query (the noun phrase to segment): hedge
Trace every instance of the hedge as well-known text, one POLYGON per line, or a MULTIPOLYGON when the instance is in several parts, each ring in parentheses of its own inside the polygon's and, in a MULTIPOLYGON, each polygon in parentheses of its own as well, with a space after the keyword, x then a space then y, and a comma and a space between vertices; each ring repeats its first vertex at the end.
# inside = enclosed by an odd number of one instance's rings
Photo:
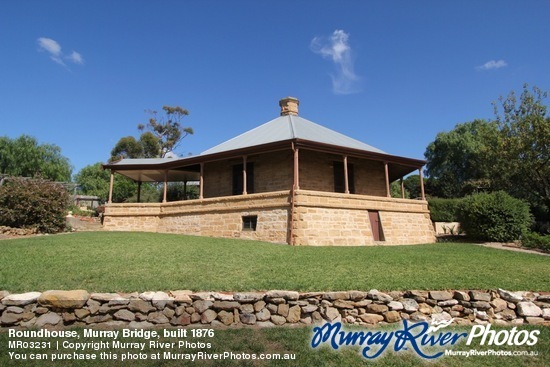
POLYGON ((501 191, 490 193, 479 193, 464 198, 460 207, 459 216, 459 220, 462 228, 470 238, 485 241, 508 242, 518 240, 524 235, 527 234, 532 223, 533 219, 529 211, 529 205, 521 200, 511 197, 508 193, 501 191))
POLYGON ((459 221, 459 212, 462 200, 457 198, 455 199, 433 198, 428 200, 429 208, 432 222, 455 222, 459 221))

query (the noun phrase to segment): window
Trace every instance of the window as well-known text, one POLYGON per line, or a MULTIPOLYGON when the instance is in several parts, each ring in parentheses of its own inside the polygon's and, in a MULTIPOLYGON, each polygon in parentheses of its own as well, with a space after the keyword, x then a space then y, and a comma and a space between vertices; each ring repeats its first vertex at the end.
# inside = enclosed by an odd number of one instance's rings
POLYGON ((242 216, 242 230, 245 231, 256 231, 257 223, 257 215, 252 215, 254 216, 242 216))
MULTIPOLYGON (((232 195, 242 195, 244 187, 243 186, 243 164, 233 165, 232 195)), ((246 169, 247 171, 247 180, 246 184, 247 188, 246 189, 247 193, 254 193, 254 167, 253 163, 247 163, 246 169)))
MULTIPOLYGON (((337 161, 333 161, 334 179, 334 192, 345 193, 345 175, 344 166, 343 162, 337 161)), ((347 167, 348 171, 348 187, 351 194, 355 193, 354 176, 354 166, 348 163, 347 167)))

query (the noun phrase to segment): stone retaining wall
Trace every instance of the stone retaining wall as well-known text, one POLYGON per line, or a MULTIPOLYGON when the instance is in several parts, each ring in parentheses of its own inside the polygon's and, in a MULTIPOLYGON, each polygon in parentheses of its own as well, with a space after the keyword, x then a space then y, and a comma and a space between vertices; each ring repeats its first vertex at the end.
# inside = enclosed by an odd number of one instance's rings
POLYGON ((376 290, 364 291, 320 292, 299 293, 294 291, 242 292, 235 293, 178 291, 133 293, 89 293, 85 290, 33 292, 18 294, 0 291, 0 326, 21 328, 77 326, 125 327, 134 328, 193 326, 212 327, 254 326, 267 327, 289 324, 299 325, 316 324, 327 321, 361 325, 375 325, 396 323, 404 319, 415 321, 438 321, 454 319, 455 324, 465 325, 484 323, 507 325, 533 324, 550 326, 550 293, 514 292, 499 289, 487 291, 402 291, 382 293, 376 290))

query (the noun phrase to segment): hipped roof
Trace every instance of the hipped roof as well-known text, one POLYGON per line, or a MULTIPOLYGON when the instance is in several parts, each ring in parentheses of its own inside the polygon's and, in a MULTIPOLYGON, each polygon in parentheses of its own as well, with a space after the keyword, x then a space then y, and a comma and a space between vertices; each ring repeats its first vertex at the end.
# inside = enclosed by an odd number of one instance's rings
POLYGON ((388 154, 379 149, 347 136, 310 121, 299 116, 291 115, 281 116, 233 138, 201 153, 201 155, 205 155, 219 153, 282 141, 288 141, 297 139, 342 147, 355 149, 384 154, 388 154))
POLYGON ((116 162, 103 165, 104 169, 110 169, 138 181, 163 182, 166 174, 167 181, 185 181, 198 180, 198 173, 200 169, 200 163, 230 158, 245 155, 291 148, 292 146, 338 154, 342 154, 380 161, 386 161, 391 164, 390 179, 393 181, 421 167, 425 161, 391 155, 377 148, 332 130, 296 115, 288 114, 274 119, 209 149, 196 156, 180 158, 158 158, 124 159, 116 162))

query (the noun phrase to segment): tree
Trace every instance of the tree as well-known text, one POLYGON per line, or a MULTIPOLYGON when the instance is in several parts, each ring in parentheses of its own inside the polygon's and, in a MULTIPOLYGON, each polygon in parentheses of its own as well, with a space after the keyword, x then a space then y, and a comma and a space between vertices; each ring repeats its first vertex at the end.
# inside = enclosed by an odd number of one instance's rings
MULTIPOLYGON (((421 198, 422 194, 420 183, 420 175, 408 175, 403 181, 403 185, 405 193, 405 198, 410 198, 414 199, 417 198, 421 198)), ((399 180, 391 183, 390 188, 391 196, 395 198, 402 198, 401 185, 399 180)), ((425 192, 426 195, 431 195, 430 187, 428 184, 428 179, 423 177, 425 192)))
POLYGON ((445 198, 460 197, 486 187, 491 176, 491 166, 492 162, 486 159, 492 149, 497 137, 498 131, 496 123, 483 120, 474 120, 474 121, 456 125, 454 129, 449 132, 442 132, 437 135, 435 141, 428 145, 425 154, 427 160, 426 173, 429 178, 428 182, 434 195, 445 198))
MULTIPOLYGON (((81 192, 86 195, 98 196, 104 203, 108 200, 110 181, 110 172, 102 168, 102 163, 100 162, 90 165, 81 169, 75 176, 75 180, 81 192)), ((137 183, 130 179, 121 175, 114 175, 113 202, 133 202, 137 201, 137 183)), ((160 194, 158 188, 151 184, 142 184, 140 202, 157 202, 160 194)))
POLYGON ((111 152, 111 161, 115 161, 124 158, 161 158, 165 157, 167 153, 172 152, 177 148, 182 139, 189 135, 195 133, 191 127, 183 127, 181 123, 184 117, 190 113, 187 110, 180 107, 162 106, 163 115, 156 111, 147 111, 151 116, 147 124, 139 124, 138 129, 141 133, 139 140, 131 136, 121 138, 111 152))
MULTIPOLYGON (((394 198, 402 198, 403 196, 401 189, 401 185, 399 180, 397 181, 393 181, 390 185, 390 196, 394 198)), ((410 194, 405 188, 405 198, 410 198, 410 194)))
POLYGON ((481 191, 495 191, 502 190, 515 197, 527 201, 539 223, 549 221, 550 217, 550 119, 547 114, 548 110, 544 102, 549 94, 536 87, 529 89, 529 85, 524 85, 522 93, 518 99, 512 90, 506 98, 501 96, 493 105, 495 110, 495 120, 489 122, 480 120, 458 125, 450 132, 438 134, 435 140, 427 147, 425 155, 428 160, 426 170, 432 188, 436 196, 449 198, 462 196, 481 191))
MULTIPOLYGON (((420 183, 420 175, 410 175, 404 179, 403 185, 410 198, 420 198, 422 195, 420 183)), ((430 186, 426 177, 423 177, 425 193, 427 195, 431 195, 430 186)))
POLYGON ((189 115, 189 111, 178 106, 173 107, 167 106, 163 106, 164 116, 160 115, 157 111, 148 111, 152 116, 149 120, 147 127, 141 124, 137 126, 140 131, 142 131, 146 128, 156 137, 159 143, 160 151, 160 157, 165 157, 166 154, 175 150, 183 138, 194 133, 193 129, 190 127, 184 127, 180 124, 183 117, 189 115))
MULTIPOLYGON (((102 168, 102 163, 99 162, 92 165, 89 165, 83 168, 76 174, 74 178, 80 189, 84 194, 96 196, 100 197, 103 202, 108 200, 110 180, 110 173, 102 168)), ((115 180, 113 194, 113 202, 123 202, 134 195, 137 189, 137 184, 131 180, 120 175, 115 175, 115 180)))
POLYGON ((111 153, 111 160, 113 161, 125 158, 141 158, 143 155, 143 146, 132 136, 128 136, 120 139, 112 150, 111 153))
POLYGON ((70 181, 72 168, 68 159, 61 154, 61 150, 58 146, 51 144, 39 144, 35 138, 27 135, 22 135, 14 140, 7 137, 0 137, 0 174, 15 176, 30 177, 39 177, 55 181, 64 182, 70 181))
POLYGON ((492 173, 495 188, 505 190, 513 196, 527 200, 537 212, 546 212, 546 222, 549 218, 550 200, 550 119, 547 115, 547 107, 543 102, 549 95, 534 86, 531 91, 526 83, 518 101, 513 91, 505 98, 501 96, 498 103, 494 102, 495 113, 500 132, 499 137, 491 158, 494 169, 492 173))

